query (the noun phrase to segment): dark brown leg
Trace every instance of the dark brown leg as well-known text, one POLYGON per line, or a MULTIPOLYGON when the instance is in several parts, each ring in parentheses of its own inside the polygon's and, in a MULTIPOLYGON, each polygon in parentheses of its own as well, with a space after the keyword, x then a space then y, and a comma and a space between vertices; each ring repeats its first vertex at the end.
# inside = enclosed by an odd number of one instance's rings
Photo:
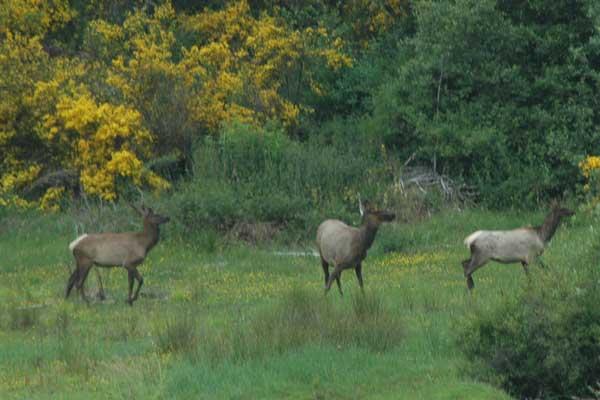
POLYGON ((530 279, 529 271, 528 267, 528 263, 524 261, 521 262, 521 263, 524 271, 529 279, 530 279))
POLYGON ((133 271, 134 276, 137 281, 138 281, 138 285, 135 293, 134 296, 131 301, 131 305, 137 299, 141 288, 143 284, 143 278, 137 269, 134 268, 133 271))
POLYGON ((467 278, 467 286, 470 292, 474 287, 474 283, 472 278, 471 275, 468 275, 467 278))
POLYGON ((87 303, 89 304, 89 300, 86 295, 85 292, 85 288, 84 286, 89 272, 92 266, 91 263, 88 265, 82 265, 80 268, 79 276, 79 280, 77 284, 77 287, 80 293, 81 298, 87 303))
POLYGON ((128 269, 128 286, 129 288, 128 293, 128 297, 127 301, 131 306, 133 302, 132 299, 132 295, 134 283, 134 275, 133 270, 128 269))
POLYGON ((106 299, 103 287, 101 276, 100 272, 98 268, 96 268, 97 280, 98 280, 99 288, 98 296, 100 300, 104 300, 106 299))
POLYGON ((330 276, 329 276, 325 289, 325 293, 327 294, 335 278, 338 283, 338 286, 341 294, 341 285, 338 279, 342 269, 338 266, 337 265, 334 269, 334 270, 330 276))
POLYGON ((462 261, 463 268, 465 277, 468 275, 468 267, 470 263, 471 259, 469 257, 469 259, 462 261))
POLYGON ((365 292, 364 291, 363 285, 362 270, 362 266, 360 262, 356 267, 355 270, 356 275, 361 291, 365 292))
POLYGON ((478 269, 487 263, 489 259, 481 255, 481 253, 477 251, 475 247, 471 245, 471 250, 472 254, 470 260, 463 261, 464 273, 467 280, 467 286, 470 291, 474 288, 474 282, 472 278, 472 274, 478 269))
POLYGON ((321 256, 321 262, 324 274, 324 276, 325 288, 327 285, 327 283, 329 279, 329 265, 321 256))
POLYGON ((336 277, 336 281, 339 292, 342 297, 343 295, 343 293, 341 285, 341 273, 342 271, 340 270, 336 277))
POLYGON ((79 268, 76 264, 75 269, 69 277, 65 293, 65 298, 68 298, 73 287, 78 280, 79 276, 78 274, 79 272, 79 268))

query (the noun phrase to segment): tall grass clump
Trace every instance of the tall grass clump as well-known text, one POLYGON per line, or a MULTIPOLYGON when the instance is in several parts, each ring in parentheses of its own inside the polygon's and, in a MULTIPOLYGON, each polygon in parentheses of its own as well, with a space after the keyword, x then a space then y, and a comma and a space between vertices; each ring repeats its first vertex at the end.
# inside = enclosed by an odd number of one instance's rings
POLYGON ((333 305, 328 299, 300 289, 293 289, 278 302, 248 317, 239 316, 226 327, 211 333, 211 337, 202 338, 201 350, 206 358, 214 361, 231 360, 241 362, 251 359, 276 354, 281 354, 309 344, 328 344, 339 348, 354 347, 363 347, 375 352, 387 351, 400 344, 405 336, 405 330, 399 315, 384 304, 381 298, 374 294, 358 295, 352 299, 351 304, 333 305))
POLYGON ((182 311, 180 312, 175 312, 168 316, 156 330, 156 345, 159 352, 164 353, 195 354, 200 338, 200 320, 190 311, 182 311))
POLYGON ((40 325, 40 313, 38 309, 31 307, 24 307, 8 306, 5 311, 8 317, 5 323, 6 327, 10 330, 17 331, 28 331, 40 325))

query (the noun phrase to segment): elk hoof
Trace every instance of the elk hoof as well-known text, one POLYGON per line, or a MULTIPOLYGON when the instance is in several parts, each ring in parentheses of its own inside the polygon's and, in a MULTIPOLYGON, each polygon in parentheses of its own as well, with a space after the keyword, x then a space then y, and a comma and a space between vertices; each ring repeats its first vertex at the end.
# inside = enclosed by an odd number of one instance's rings
POLYGON ((467 276, 467 286, 470 292, 474 287, 474 282, 471 276, 467 276))

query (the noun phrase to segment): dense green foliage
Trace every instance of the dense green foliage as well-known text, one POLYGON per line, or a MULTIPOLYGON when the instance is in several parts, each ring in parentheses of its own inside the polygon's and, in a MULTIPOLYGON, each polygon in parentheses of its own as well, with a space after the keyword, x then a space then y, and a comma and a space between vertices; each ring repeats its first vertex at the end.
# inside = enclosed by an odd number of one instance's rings
POLYGON ((373 130, 406 154, 417 150, 422 158, 436 159, 439 166, 476 184, 485 203, 505 206, 524 201, 535 201, 548 196, 558 196, 573 188, 578 179, 577 161, 600 145, 598 130, 598 73, 600 55, 596 2, 576 1, 558 1, 549 6, 545 1, 479 1, 461 0, 454 2, 423 2, 416 6, 417 32, 398 50, 397 69, 374 95, 373 130))
POLYGON ((2 168, 5 204, 13 191, 29 201, 54 185, 40 206, 50 208, 65 188, 70 193, 73 175, 64 175, 66 170, 81 173, 82 189, 109 199, 127 191, 125 183, 160 188, 166 185, 143 166, 161 173, 168 169, 170 180, 186 173, 192 163, 193 149, 205 144, 204 135, 224 136, 237 119, 254 126, 256 133, 278 124, 286 135, 302 144, 335 138, 336 146, 346 147, 367 135, 372 143, 384 143, 396 159, 405 160, 414 154, 414 163, 425 164, 478 188, 481 203, 498 207, 525 205, 575 192, 582 178, 577 165, 587 154, 595 154, 600 142, 599 131, 600 7, 592 0, 557 0, 550 6, 542 0, 514 1, 497 0, 415 1, 287 2, 272 0, 243 2, 207 2, 109 3, 61 2, 43 9, 12 2, 6 16, 6 50, 15 61, 2 64, 7 76, 15 76, 5 99, 0 140, 7 157, 2 168), (108 124, 104 116, 91 117, 95 104, 120 115, 122 138, 113 142, 88 137, 93 130, 76 116, 93 122, 95 129, 108 124), (111 164, 97 157, 82 159, 72 155, 89 147, 110 155, 116 151, 124 160, 111 164), (38 60, 26 68, 20 67, 28 58, 38 60), (58 141, 66 129, 71 140, 58 141), (133 132, 142 132, 145 142, 133 136, 133 132), (151 159, 162 159, 162 170, 151 159), (147 134, 154 138, 150 150, 147 134))
MULTIPOLYGON (((288 138, 280 130, 258 131, 242 124, 228 128, 218 139, 210 137, 198 145, 194 155, 193 172, 166 204, 178 223, 182 224, 182 233, 197 232, 199 226, 227 233, 237 224, 270 223, 275 230, 285 229, 287 233, 304 238, 311 235, 325 216, 336 217, 352 221, 358 216, 358 196, 382 202, 387 188, 393 181, 393 164, 381 156, 379 149, 367 142, 361 147, 357 145, 341 146, 325 145, 318 142, 301 144, 288 138)), ((389 205, 392 199, 388 196, 388 202, 379 206, 389 205)))

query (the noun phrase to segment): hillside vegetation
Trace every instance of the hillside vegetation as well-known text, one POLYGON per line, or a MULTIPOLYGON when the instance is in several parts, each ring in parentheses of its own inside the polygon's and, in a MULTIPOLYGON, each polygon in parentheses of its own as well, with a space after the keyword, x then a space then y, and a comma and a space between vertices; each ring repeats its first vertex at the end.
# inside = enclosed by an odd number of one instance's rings
POLYGON ((379 149, 382 145, 393 158, 432 168, 477 189, 480 202, 501 207, 529 204, 575 192, 582 179, 578 165, 600 145, 598 130, 598 87, 600 9, 595 1, 554 1, 550 7, 544 0, 512 1, 481 0, 433 1, 398 0, 331 2, 316 0, 301 2, 270 1, 190 2, 185 1, 83 2, 6 1, 0 13, 0 152, 0 202, 4 205, 58 209, 62 200, 83 195, 111 201, 142 187, 159 192, 172 188, 175 180, 190 173, 194 148, 204 146, 206 137, 217 138, 243 124, 258 135, 274 130, 298 143, 317 141, 339 147, 358 142, 379 149))

